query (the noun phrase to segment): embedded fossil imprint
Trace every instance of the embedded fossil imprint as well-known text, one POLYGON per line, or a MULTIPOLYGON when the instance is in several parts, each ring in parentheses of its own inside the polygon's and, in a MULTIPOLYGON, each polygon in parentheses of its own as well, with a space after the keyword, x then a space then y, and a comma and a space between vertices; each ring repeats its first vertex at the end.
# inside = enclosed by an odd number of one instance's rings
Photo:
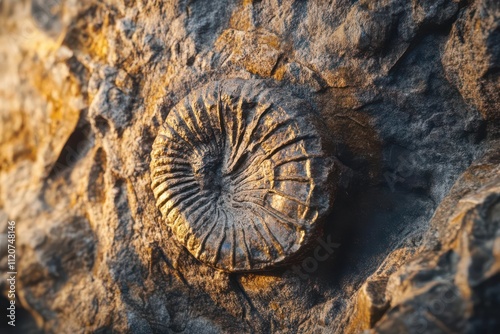
POLYGON ((153 145, 151 167, 152 188, 161 213, 177 238, 198 260, 224 271, 250 271, 287 263, 321 231, 322 219, 330 208, 335 185, 329 178, 338 174, 338 161, 329 155, 319 121, 309 104, 285 91, 268 87, 264 81, 236 79, 212 83, 190 94, 170 111, 153 145))

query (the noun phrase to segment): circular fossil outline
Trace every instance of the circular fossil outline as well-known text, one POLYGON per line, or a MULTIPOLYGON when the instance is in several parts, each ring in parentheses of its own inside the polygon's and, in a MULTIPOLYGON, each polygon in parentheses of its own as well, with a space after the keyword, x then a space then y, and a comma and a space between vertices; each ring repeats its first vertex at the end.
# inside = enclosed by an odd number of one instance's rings
POLYGON ((316 237, 321 229, 323 218, 330 209, 335 186, 331 179, 338 171, 336 160, 330 154, 325 143, 323 125, 309 104, 285 91, 267 86, 265 80, 251 80, 233 79, 211 83, 191 93, 170 110, 153 144, 151 155, 151 184, 158 208, 179 242, 198 260, 215 268, 230 272, 253 271, 288 263, 316 237))

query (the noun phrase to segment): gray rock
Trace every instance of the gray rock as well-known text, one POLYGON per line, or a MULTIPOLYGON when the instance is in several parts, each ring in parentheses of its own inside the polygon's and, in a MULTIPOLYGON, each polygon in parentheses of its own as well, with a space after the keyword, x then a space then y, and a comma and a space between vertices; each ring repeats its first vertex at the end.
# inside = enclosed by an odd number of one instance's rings
MULTIPOLYGON (((0 6, 0 237, 7 238, 7 220, 16 220, 17 321, 27 323, 21 332, 76 333, 269 333, 356 333, 364 331, 386 333, 452 332, 479 333, 498 332, 499 293, 499 126, 500 8, 496 0, 454 1, 381 0, 373 1, 155 1, 151 0, 59 1, 27 1, 3 0, 0 6), (211 82, 238 78, 245 81, 265 80, 280 90, 309 102, 326 129, 331 150, 346 168, 344 176, 323 187, 339 186, 331 212, 324 217, 324 228, 301 255, 283 267, 248 273, 228 273, 212 268, 194 258, 164 222, 151 189, 150 155, 154 141, 171 109, 191 93, 211 82)), ((7 273, 7 253, 1 249, 0 269, 7 273)), ((6 279, 0 280, 0 289, 7 291, 6 279)), ((9 302, 6 294, 0 302, 9 302)))

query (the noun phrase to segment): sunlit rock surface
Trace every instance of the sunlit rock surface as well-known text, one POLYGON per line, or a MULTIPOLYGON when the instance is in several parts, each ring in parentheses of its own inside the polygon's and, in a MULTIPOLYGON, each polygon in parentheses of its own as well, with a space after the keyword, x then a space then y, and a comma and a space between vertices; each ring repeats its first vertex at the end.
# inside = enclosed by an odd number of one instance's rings
MULTIPOLYGON (((366 331, 377 333, 498 333, 500 308, 500 188, 500 116, 500 4, 494 0, 263 1, 32 0, 4 0, 0 2, 0 231, 6 233, 8 220, 16 220, 17 284, 19 332, 80 333, 355 333, 366 331), (234 78, 271 80, 278 87, 310 101, 331 134, 337 157, 352 173, 333 204, 323 232, 306 255, 285 267, 264 272, 228 274, 198 262, 177 240, 163 220, 151 189, 150 156, 152 145, 170 109, 189 94, 207 83, 234 78)), ((2 234, 0 272, 7 272, 6 234, 2 234)), ((1 279, 2 292, 7 290, 6 279, 1 279)))

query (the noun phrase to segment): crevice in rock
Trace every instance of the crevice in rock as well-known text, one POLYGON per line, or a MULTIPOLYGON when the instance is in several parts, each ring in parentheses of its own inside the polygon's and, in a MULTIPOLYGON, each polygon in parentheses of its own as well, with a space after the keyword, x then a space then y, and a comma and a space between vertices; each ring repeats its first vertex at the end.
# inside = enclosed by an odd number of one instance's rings
POLYGON ((99 131, 102 136, 105 136, 109 129, 110 128, 108 120, 103 117, 99 115, 97 116, 96 116, 94 120, 96 129, 99 131))
POLYGON ((58 158, 50 171, 48 175, 48 179, 55 179, 65 171, 71 168, 86 154, 93 144, 93 137, 91 133, 91 126, 86 120, 81 117, 75 129, 68 139, 60 153, 58 158))
POLYGON ((103 203, 105 199, 105 187, 104 174, 106 170, 106 166, 107 162, 106 152, 101 148, 96 151, 94 158, 94 162, 89 175, 89 181, 87 191, 89 200, 94 201, 98 203, 103 203))

